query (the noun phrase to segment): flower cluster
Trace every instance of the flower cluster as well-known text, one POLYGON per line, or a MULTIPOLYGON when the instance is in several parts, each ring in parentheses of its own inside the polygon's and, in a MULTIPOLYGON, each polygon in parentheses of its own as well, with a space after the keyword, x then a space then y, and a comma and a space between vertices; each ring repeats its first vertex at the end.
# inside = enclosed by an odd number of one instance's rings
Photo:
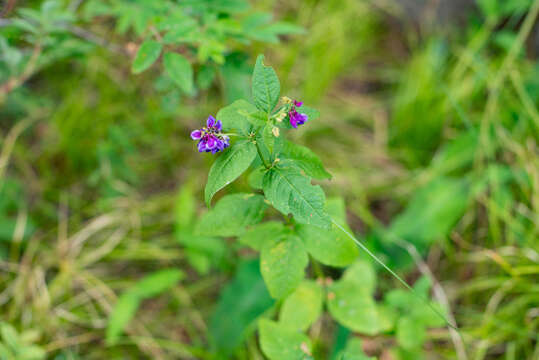
POLYGON ((213 116, 210 115, 207 120, 207 126, 201 129, 195 130, 191 132, 191 138, 194 140, 199 140, 198 145, 198 152, 210 152, 214 154, 219 151, 223 150, 229 146, 229 137, 221 133, 222 129, 222 124, 220 120, 216 120, 213 116))
POLYGON ((292 127, 297 128, 298 126, 303 124, 308 121, 308 117, 306 114, 297 112, 296 108, 297 108, 301 107, 303 103, 295 100, 293 100, 293 104, 288 112, 289 120, 292 127))

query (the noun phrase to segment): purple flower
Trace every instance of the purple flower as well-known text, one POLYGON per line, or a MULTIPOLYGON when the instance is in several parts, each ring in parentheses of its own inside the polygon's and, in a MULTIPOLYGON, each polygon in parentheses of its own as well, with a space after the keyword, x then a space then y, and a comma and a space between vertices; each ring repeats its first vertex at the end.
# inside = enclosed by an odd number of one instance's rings
POLYGON ((303 124, 308 121, 308 117, 306 114, 297 112, 296 108, 297 108, 301 107, 303 103, 299 101, 293 100, 293 104, 290 109, 288 113, 289 117, 289 120, 292 127, 297 128, 298 126, 303 124))
POLYGON ((215 153, 223 150, 229 147, 229 136, 221 134, 222 128, 222 124, 220 120, 216 120, 213 116, 210 115, 207 120, 207 126, 201 129, 195 130, 191 132, 191 139, 199 141, 197 146, 199 152, 208 152, 215 153))
POLYGON ((293 110, 289 112, 289 117, 290 123, 292 127, 296 128, 299 126, 297 125, 302 125, 309 120, 307 115, 303 113, 299 113, 295 110, 293 110))

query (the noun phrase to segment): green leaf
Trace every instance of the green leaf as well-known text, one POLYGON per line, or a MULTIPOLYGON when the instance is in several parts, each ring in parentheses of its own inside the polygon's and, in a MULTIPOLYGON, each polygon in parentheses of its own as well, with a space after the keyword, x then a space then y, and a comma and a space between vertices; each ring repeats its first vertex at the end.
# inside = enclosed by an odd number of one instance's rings
POLYGON ((280 310, 279 323, 291 330, 302 331, 306 330, 313 322, 317 320, 320 315, 322 310, 323 294, 321 286, 317 283, 313 281, 304 281, 297 287, 295 291, 286 298, 280 310))
POLYGON ((15 328, 10 324, 1 321, 0 326, 0 333, 2 337, 3 342, 11 348, 17 348, 21 345, 20 341, 19 336, 15 328))
POLYGON ((162 45, 158 42, 151 40, 145 40, 141 45, 138 50, 132 65, 132 73, 137 74, 142 72, 148 68, 158 59, 160 54, 162 50, 162 45))
POLYGON ((347 268, 342 277, 342 281, 354 282, 364 289, 370 294, 373 295, 376 287, 376 275, 374 270, 371 264, 365 260, 357 260, 354 264, 347 268))
POLYGON ((329 286, 328 291, 328 309, 334 319, 344 326, 354 331, 369 335, 375 335, 379 332, 376 304, 370 293, 368 288, 348 279, 343 279, 329 286))
POLYGON ((221 292, 216 308, 211 317, 209 324, 209 331, 210 343, 215 351, 226 358, 238 347, 240 346, 244 338, 248 335, 246 331, 252 322, 273 305, 273 301, 269 295, 259 271, 259 264, 257 260, 241 263, 236 273, 231 282, 227 284, 221 292))
POLYGON ((264 55, 259 55, 256 61, 252 81, 252 91, 254 102, 257 108, 269 114, 275 107, 278 101, 280 93, 280 85, 278 77, 272 67, 263 65, 264 55))
POLYGON ((208 206, 210 206, 211 200, 218 191, 239 177, 251 164, 255 158, 257 153, 255 144, 249 141, 244 141, 236 144, 227 149, 216 159, 211 168, 208 175, 208 180, 205 189, 205 200, 208 206))
POLYGON ((260 345, 263 352, 270 360, 299 360, 304 359, 311 355, 311 340, 305 335, 289 329, 275 322, 265 319, 261 319, 259 323, 260 339, 260 345))
POLYGON ((202 65, 198 71, 196 80, 199 88, 204 90, 209 88, 213 82, 216 72, 214 67, 212 66, 206 65, 202 65))
POLYGON ((252 128, 252 124, 248 119, 248 114, 256 112, 256 107, 245 100, 238 100, 221 109, 217 114, 216 118, 222 122, 224 132, 237 132, 245 136, 249 135, 252 128))
POLYGON ((246 32, 247 36, 252 39, 272 43, 278 43, 278 36, 288 34, 298 34, 304 32, 303 28, 297 26, 290 23, 282 22, 278 22, 265 26, 261 26, 253 28, 246 32))
POLYGON ((318 110, 305 105, 300 106, 302 107, 297 108, 297 110, 299 113, 303 113, 307 115, 308 117, 308 121, 313 121, 320 117, 320 113, 318 110))
POLYGON ((190 95, 194 94, 194 79, 193 70, 191 65, 187 59, 181 55, 176 53, 166 53, 164 56, 164 65, 166 70, 168 74, 180 89, 187 94, 190 95))
POLYGON ((118 340, 125 327, 126 327, 135 314, 140 302, 139 298, 129 293, 120 296, 113 309, 109 318, 106 334, 106 341, 108 345, 114 345, 118 340))
POLYGON ((378 324, 378 328, 380 333, 388 332, 393 330, 396 324, 398 317, 398 313, 395 309, 385 305, 377 305, 378 324))
POLYGON ((257 110, 253 112, 248 112, 240 111, 241 114, 245 116, 248 121, 252 123, 255 127, 259 127, 264 126, 267 124, 268 120, 268 114, 262 111, 257 110))
POLYGON ((223 258, 227 250, 226 245, 223 239, 214 237, 193 235, 190 231, 181 231, 176 233, 176 237, 179 243, 184 246, 184 251, 188 262, 199 274, 205 274, 210 270, 211 266, 219 263, 223 258))
POLYGON ((346 348, 337 355, 336 360, 375 360, 375 358, 367 356, 363 351, 361 339, 353 337, 349 339, 346 344, 346 348))
POLYGON ((225 63, 219 68, 223 82, 223 89, 227 102, 231 102, 240 99, 249 98, 251 94, 251 87, 250 81, 252 73, 252 68, 248 62, 248 57, 245 53, 239 52, 233 52, 225 57, 225 63))
POLYGON ((206 0, 205 2, 210 4, 211 9, 217 12, 232 13, 236 13, 243 12, 249 9, 250 5, 248 1, 244 0, 214 0, 208 1, 206 0))
MULTIPOLYGON (((349 265, 355 261, 359 253, 356 244, 339 228, 333 224, 330 230, 321 229, 311 225, 300 225, 297 229, 297 233, 303 241, 308 252, 317 260, 326 265, 338 267, 343 267, 349 265)), ((348 229, 345 219, 344 201, 339 198, 332 198, 327 201, 325 209, 333 218, 337 222, 346 229, 348 229)))
POLYGON ((316 154, 315 154, 308 148, 289 141, 285 141, 281 153, 284 158, 290 159, 309 176, 316 179, 331 179, 332 176, 326 171, 321 161, 316 154))
POLYGON ((274 243, 282 239, 285 234, 285 229, 282 223, 274 221, 269 221, 264 223, 256 225, 249 229, 242 235, 238 238, 238 242, 242 244, 250 247, 255 250, 259 251, 266 245, 274 243))
POLYGON ((397 324, 396 335, 398 343, 404 348, 408 350, 416 349, 422 346, 425 340, 425 326, 411 317, 402 317, 397 324))
POLYGON ((304 270, 308 263, 308 256, 300 239, 295 236, 288 236, 285 240, 273 244, 269 244, 263 247, 260 255, 261 263, 261 272, 265 282, 272 297, 280 299, 294 291, 304 278, 304 270))
POLYGON ((232 194, 224 197, 209 211, 201 217, 194 232, 199 235, 216 236, 237 236, 243 234, 248 226, 253 225, 260 222, 268 205, 264 201, 264 197, 260 195, 241 193, 232 194))
MULTIPOLYGON (((400 289, 396 289, 389 292, 385 296, 384 301, 386 304, 411 318, 413 318, 415 322, 422 324, 427 327, 437 327, 445 325, 445 321, 431 309, 431 307, 417 297, 418 296, 424 299, 429 299, 430 280, 426 277, 421 277, 414 285, 414 291, 416 292, 417 296, 410 292, 400 289)), ((430 302, 430 305, 443 314, 445 313, 445 309, 437 302, 430 302)))
POLYGON ((261 190, 263 187, 263 178, 266 171, 265 167, 261 166, 251 171, 251 172, 248 177, 248 183, 252 188, 261 190))
POLYGON ((329 229, 331 226, 331 219, 324 209, 325 197, 323 190, 318 186, 313 186, 308 177, 302 175, 299 169, 287 163, 278 165, 271 168, 265 175, 263 181, 263 189, 266 197, 276 209, 286 215, 291 212, 297 222, 305 224, 311 224, 323 228, 329 229))
POLYGON ((139 305, 140 301, 157 295, 169 289, 182 279, 184 275, 182 271, 177 269, 165 269, 146 276, 135 284, 132 288, 120 296, 111 313, 108 324, 106 335, 106 340, 109 345, 115 344, 126 326, 133 317, 139 305))
POLYGON ((438 239, 442 238, 448 234, 454 225, 463 214, 467 207, 468 192, 463 180, 454 179, 441 177, 434 180, 416 192, 404 212, 400 214, 392 223, 390 227, 390 231, 397 236, 421 246, 427 245, 438 239))
POLYGON ((146 276, 135 284, 135 285, 129 292, 130 294, 142 299, 153 297, 171 288, 184 277, 183 271, 176 269, 166 269, 158 271, 146 276))
POLYGON ((26 347, 20 348, 17 355, 18 355, 18 360, 40 360, 45 359, 46 355, 46 351, 43 349, 35 345, 27 345, 26 347))

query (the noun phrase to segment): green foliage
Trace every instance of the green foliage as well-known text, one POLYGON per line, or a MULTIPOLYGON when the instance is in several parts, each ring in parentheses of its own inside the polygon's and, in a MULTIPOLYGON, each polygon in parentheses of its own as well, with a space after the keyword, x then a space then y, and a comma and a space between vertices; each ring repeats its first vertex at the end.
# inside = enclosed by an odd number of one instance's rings
POLYGON ((20 86, 29 78, 41 69, 52 64, 57 61, 70 57, 75 57, 89 51, 92 47, 88 43, 75 37, 71 28, 76 20, 76 16, 74 12, 57 0, 48 0, 42 2, 39 9, 25 8, 18 9, 17 14, 5 27, 0 27, 0 84, 5 85, 0 88, 0 106, 3 102, 8 93, 20 86), (5 86, 9 78, 9 86, 5 86))
MULTIPOLYGON (((387 305, 395 310, 399 315, 399 319, 396 325, 396 332, 397 340, 400 346, 407 351, 418 353, 423 345, 426 337, 426 329, 429 327, 438 327, 444 325, 444 321, 432 311, 428 305, 417 297, 418 296, 424 299, 428 297, 430 286, 428 278, 422 276, 414 285, 414 290, 417 295, 398 289, 393 290, 386 294, 384 301, 387 305)), ((442 313, 445 311, 436 303, 432 302, 430 305, 436 308, 442 313)))
POLYGON ((260 255, 260 259, 261 273, 272 297, 280 299, 292 292, 301 282, 305 276, 304 271, 308 263, 308 257, 303 245, 298 237, 294 236, 287 236, 283 239, 275 243, 269 243, 262 248, 260 255))
POLYGON ((217 114, 216 118, 222 121, 224 131, 234 131, 246 136, 251 132, 252 126, 249 120, 249 115, 256 112, 256 107, 248 102, 240 99, 229 105, 221 109, 217 114))
POLYGON ((269 295, 259 271, 259 265, 258 261, 249 261, 240 264, 234 277, 231 282, 227 284, 221 292, 216 308, 213 312, 209 326, 209 333, 212 346, 218 354, 225 357, 233 352, 252 331, 251 326, 256 319, 274 303, 269 295))
POLYGON ((108 323, 106 336, 106 340, 109 345, 113 345, 118 341, 121 334, 134 316, 138 308, 141 301, 158 295, 175 286, 177 282, 181 280, 184 276, 182 271, 174 269, 166 269, 148 275, 139 281, 126 292, 119 297, 111 313, 108 323))
POLYGON ((293 330, 288 329, 277 323, 262 318, 259 325, 260 331, 260 345, 265 355, 271 360, 287 360, 310 359, 311 344, 310 339, 306 336, 293 330))
MULTIPOLYGON (((1 330, 0 358, 17 359, 37 355, 57 360, 138 358, 263 359, 273 350, 275 358, 333 359, 427 359, 433 357, 481 359, 531 359, 536 357, 538 324, 533 311, 539 300, 537 294, 537 156, 539 79, 533 40, 539 2, 528 0, 504 1, 478 0, 475 12, 450 1, 434 2, 427 12, 411 2, 370 2, 351 0, 291 2, 228 0, 179 1, 121 0, 77 1, 5 1, 0 20, 0 309, 3 321, 21 332, 1 330), (206 217, 201 200, 205 175, 215 155, 194 153, 189 135, 210 113, 221 119, 233 147, 248 143, 254 158, 235 176, 217 185, 214 211, 230 194, 255 192, 257 207, 266 208, 257 218, 229 206, 217 216, 206 217), (319 203, 331 220, 330 228, 302 223, 300 215, 273 210, 263 191, 264 175, 282 167, 291 167, 303 186, 321 185, 327 195, 319 203), (358 234, 362 242, 404 279, 417 279, 417 262, 424 261, 438 282, 435 295, 446 295, 462 337, 455 343, 441 320, 424 301, 397 287, 397 283, 358 257, 358 250, 348 234, 358 234), (292 107, 289 98, 278 99, 272 109, 259 110, 253 99, 251 75, 256 53, 263 51, 279 75, 282 94, 308 103, 297 110, 308 115, 308 124, 293 130, 286 116, 292 107), (271 280, 273 289, 301 274, 299 285, 276 301, 269 295, 257 256, 292 238, 297 242, 306 265, 283 280, 271 280), (173 266, 186 270, 182 285, 162 290, 167 281, 159 278, 140 286, 148 291, 115 300, 114 293, 125 295, 140 276, 173 266), (123 336, 121 328, 115 342, 104 347, 107 320, 130 325, 123 336), (269 347, 261 344, 261 317, 274 325, 269 347), (298 34, 302 25, 309 29, 308 37, 286 36, 281 44, 272 45, 284 34, 298 34), (273 20, 268 8, 297 25, 273 20), (238 210, 245 224, 224 215, 238 210), (303 339, 298 345, 287 346, 286 339, 303 339), (453 22, 452 13, 466 14, 453 22), (317 155, 332 172, 332 180, 317 155), (123 312, 109 311, 116 304, 123 312)), ((444 314, 445 310, 431 300, 429 280, 421 278, 414 284, 414 292, 444 314)), ((258 67, 262 74, 271 74, 269 66, 258 67)))
POLYGON ((328 228, 332 225, 329 215, 324 211, 325 196, 323 190, 318 186, 311 185, 309 178, 301 174, 300 170, 291 163, 282 162, 271 169, 264 175, 263 184, 264 194, 274 207, 287 216, 291 212, 297 221, 304 224, 311 224, 323 228, 328 228))
POLYGON ((215 237, 196 235, 194 233, 194 228, 196 224, 195 218, 196 202, 192 184, 186 183, 179 191, 176 199, 175 208, 175 236, 177 240, 184 248, 188 262, 194 268, 200 273, 204 274, 208 273, 212 265, 220 263, 225 254, 226 249, 222 239, 215 237))
POLYGON ((274 70, 271 67, 263 65, 264 55, 259 55, 256 61, 252 81, 252 93, 254 102, 257 108, 266 113, 269 114, 273 111, 279 99, 280 93, 280 82, 274 70))
MULTIPOLYGON (((357 246, 354 243, 341 229, 332 224, 331 230, 327 230, 311 225, 300 225, 298 228, 298 234, 303 241, 308 252, 318 261, 326 265, 341 267, 349 265, 357 258, 358 252, 357 246)), ((344 203, 340 198, 329 198, 326 203, 326 209, 333 219, 349 230, 346 224, 346 217, 344 203)))
POLYGON ((145 70, 151 66, 159 57, 161 53, 162 49, 162 45, 155 41, 151 40, 147 40, 143 43, 142 43, 138 50, 132 65, 131 69, 134 74, 137 74, 145 70))
MULTIPOLYGON (((307 175, 315 179, 331 179, 331 174, 328 173, 320 160, 309 148, 287 141, 283 144, 282 155, 286 158, 294 161, 297 166, 303 170, 307 175)), ((308 116, 311 121, 315 119, 314 117, 308 116)), ((302 107, 302 113, 304 110, 302 105, 302 107)))
POLYGON ((237 193, 239 194, 228 195, 224 197, 217 203, 215 207, 201 217, 196 227, 195 232, 200 235, 219 236, 235 236, 240 235, 245 231, 248 226, 258 223, 262 218, 267 207, 262 196, 253 194, 237 193))
POLYGON ((256 146, 253 142, 245 141, 236 144, 225 150, 223 154, 219 156, 212 166, 208 175, 208 179, 205 190, 205 196, 206 202, 209 206, 214 195, 220 190, 239 177, 252 163, 256 156, 256 146))
POLYGON ((46 353, 44 349, 39 346, 32 344, 39 338, 39 334, 34 331, 26 331, 19 334, 13 326, 4 322, 0 322, 0 358, 7 360, 40 360, 45 359, 46 353))
POLYGON ((249 247, 260 252, 265 245, 270 245, 278 241, 283 237, 287 235, 285 228, 282 223, 274 221, 269 221, 253 226, 238 238, 238 242, 249 247))
POLYGON ((322 312, 323 296, 323 289, 319 284, 313 281, 303 281, 284 301, 280 310, 279 322, 290 329, 298 331, 305 331, 312 323, 316 321, 322 312))
POLYGON ((336 358, 338 360, 373 360, 376 358, 369 357, 363 352, 361 340, 358 338, 350 338, 347 342, 346 347, 343 351, 339 353, 336 358))
POLYGON ((364 267, 359 262, 347 269, 342 279, 328 287, 328 309, 331 314, 338 322, 354 331, 370 335, 376 334, 379 332, 377 308, 373 296, 372 292, 374 288, 372 284, 373 278, 371 273, 369 273, 369 267, 365 268, 366 272, 361 271, 364 267), (356 275, 362 275, 358 278, 356 275))
POLYGON ((134 1, 124 0, 93 0, 85 3, 84 10, 87 19, 106 16, 116 20, 116 31, 123 36, 132 32, 142 43, 133 61, 132 69, 135 74, 145 71, 154 63, 163 48, 163 65, 167 74, 186 95, 192 96, 197 92, 193 78, 196 71, 196 85, 201 89, 208 89, 214 81, 216 70, 221 73, 229 86, 238 81, 238 75, 230 72, 231 68, 237 65, 236 58, 228 56, 234 49, 241 49, 240 44, 247 45, 254 41, 277 43, 281 35, 299 34, 303 32, 301 27, 282 21, 272 22, 272 14, 250 11, 249 3, 245 0, 199 1, 187 1, 177 2, 170 0, 156 2, 145 0, 134 1))
POLYGON ((187 94, 194 94, 194 76, 192 67, 188 60, 184 57, 178 54, 174 53, 166 53, 164 56, 164 66, 167 72, 170 77, 183 92, 187 94))

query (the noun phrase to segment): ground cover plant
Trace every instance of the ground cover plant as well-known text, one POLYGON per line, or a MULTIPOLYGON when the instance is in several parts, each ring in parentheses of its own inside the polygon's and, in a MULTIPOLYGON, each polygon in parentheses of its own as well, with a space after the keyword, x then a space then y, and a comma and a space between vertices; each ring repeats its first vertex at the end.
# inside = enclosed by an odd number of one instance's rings
POLYGON ((82 1, 7 1, 2 4, 0 23, 0 359, 538 359, 538 189, 539 184, 537 49, 539 0, 409 1, 304 0, 299 2, 230 0, 196 1, 94 0, 82 1))

